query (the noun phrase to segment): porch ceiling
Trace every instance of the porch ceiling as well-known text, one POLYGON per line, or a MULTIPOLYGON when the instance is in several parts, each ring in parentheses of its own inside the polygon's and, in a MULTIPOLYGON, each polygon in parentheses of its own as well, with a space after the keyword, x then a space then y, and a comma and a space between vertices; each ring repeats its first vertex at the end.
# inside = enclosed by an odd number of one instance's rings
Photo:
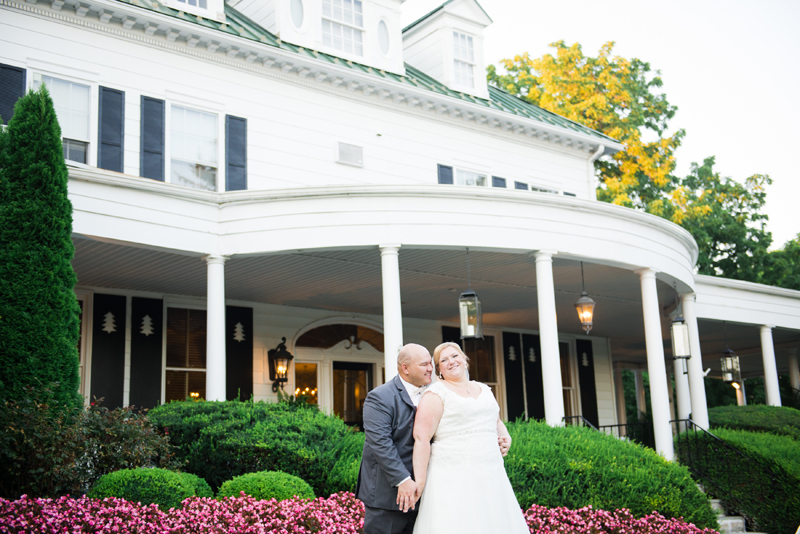
MULTIPOLYGON (((369 249, 322 251, 318 250, 272 255, 230 258, 225 265, 226 295, 228 299, 342 312, 382 315, 381 264, 380 254, 377 248, 369 249)), ((76 254, 73 263, 81 286, 132 290, 170 295, 204 297, 206 293, 206 264, 200 257, 81 238, 75 238, 76 254)), ((528 255, 499 252, 470 251, 471 286, 481 298, 486 326, 538 330, 535 260, 528 255)), ((467 287, 466 253, 462 250, 419 249, 402 247, 399 255, 403 317, 458 322, 456 300, 467 287)), ((642 364, 646 362, 639 276, 630 271, 593 263, 584 263, 586 288, 597 304, 592 335, 610 338, 614 361, 642 364)), ((581 293, 580 262, 555 257, 553 265, 559 332, 579 335, 583 334, 573 305, 581 293)), ((761 372, 759 331, 756 325, 728 325, 728 338, 731 348, 741 354, 744 373, 761 372)), ((704 366, 718 371, 718 355, 724 348, 725 341, 722 322, 700 321, 704 366)), ((776 349, 798 342, 800 331, 774 330, 776 349)), ((658 281, 659 302, 662 309, 670 308, 675 298, 672 288, 658 281)), ((668 319, 661 318, 666 354, 670 355, 668 319)), ((788 367, 779 351, 778 370, 788 367)))

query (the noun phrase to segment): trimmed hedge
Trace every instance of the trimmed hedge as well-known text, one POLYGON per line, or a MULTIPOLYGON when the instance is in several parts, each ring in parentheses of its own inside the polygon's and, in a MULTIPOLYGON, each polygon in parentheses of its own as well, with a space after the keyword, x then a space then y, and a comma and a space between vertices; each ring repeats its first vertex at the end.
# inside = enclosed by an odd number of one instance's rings
MULTIPOLYGON (((756 529, 771 534, 794 533, 800 524, 800 479, 789 472, 778 463, 752 449, 734 445, 745 454, 741 455, 730 450, 723 441, 703 432, 688 432, 676 437, 676 452, 681 462, 691 466, 698 474, 698 479, 710 493, 725 501, 743 515, 751 519, 756 529)), ((714 432, 725 435, 726 431, 715 428, 714 432)))
POLYGON ((542 422, 530 421, 518 421, 507 425, 513 441, 505 466, 519 503, 524 510, 534 504, 551 508, 562 507, 577 509, 588 506, 610 510, 628 508, 636 517, 642 517, 655 511, 668 518, 683 518, 701 528, 718 528, 716 515, 710 506, 708 499, 698 488, 685 467, 667 461, 650 449, 587 428, 571 427, 553 428, 542 422))
POLYGON ((121 470, 102 476, 91 489, 87 495, 92 498, 118 497, 133 502, 139 502, 144 505, 155 504, 162 510, 167 510, 171 508, 181 508, 183 499, 195 496, 204 497, 213 497, 210 488, 206 482, 195 475, 156 468, 139 468, 130 470, 121 470))
POLYGON ((256 499, 263 500, 275 499, 280 501, 297 497, 303 499, 313 499, 315 496, 312 487, 300 478, 286 473, 271 471, 261 471, 263 472, 250 473, 239 476, 222 484, 217 495, 218 498, 227 497, 239 497, 242 492, 256 499))
POLYGON ((758 432, 769 432, 777 434, 790 436, 800 441, 800 411, 792 408, 761 405, 751 405, 749 406, 726 406, 709 409, 709 419, 711 428, 723 427, 731 429, 758 432))
POLYGON ((263 471, 280 471, 300 477, 312 487, 316 495, 328 495, 340 491, 354 491, 365 437, 346 425, 337 417, 324 414, 314 406, 299 404, 229 401, 219 402, 203 402, 181 401, 155 407, 148 414, 152 422, 168 431, 171 443, 177 447, 176 455, 187 462, 185 470, 201 476, 216 490, 224 482, 242 474, 263 471))
POLYGON ((716 428, 713 432, 717 437, 750 454, 757 454, 774 461, 795 477, 800 479, 800 443, 792 437, 761 432, 751 432, 739 430, 733 430, 722 428, 716 428))

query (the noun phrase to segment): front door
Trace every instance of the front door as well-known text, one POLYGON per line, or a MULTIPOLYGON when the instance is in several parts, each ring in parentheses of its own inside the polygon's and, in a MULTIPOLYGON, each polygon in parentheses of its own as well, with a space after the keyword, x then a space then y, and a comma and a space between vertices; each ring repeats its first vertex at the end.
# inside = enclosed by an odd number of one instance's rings
POLYGON ((333 411, 347 424, 361 429, 363 424, 363 405, 367 394, 372 388, 373 365, 366 363, 333 361, 333 411))

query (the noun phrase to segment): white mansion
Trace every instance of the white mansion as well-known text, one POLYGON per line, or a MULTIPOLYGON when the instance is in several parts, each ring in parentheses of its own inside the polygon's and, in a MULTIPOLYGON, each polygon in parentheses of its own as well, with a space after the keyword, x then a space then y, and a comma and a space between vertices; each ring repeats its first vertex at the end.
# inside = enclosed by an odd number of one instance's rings
POLYGON ((779 404, 778 374, 788 374, 799 389, 800 292, 695 274, 697 245, 683 228, 648 214, 596 201, 594 160, 622 149, 616 141, 486 85, 482 32, 492 21, 475 0, 451 0, 404 29, 400 21, 402 0, 0 0, 0 115, 7 121, 24 91, 46 83, 57 107, 70 174, 69 193, 74 209, 76 292, 82 304, 81 394, 104 399, 108 406, 151 406, 183 397, 276 399, 271 352, 283 339, 292 356, 284 390, 306 394, 323 408, 357 424, 365 392, 394 375, 397 348, 410 341, 432 348, 444 340, 460 340, 458 296, 470 286, 482 300, 484 338, 464 340, 474 378, 492 386, 505 418, 537 417, 556 425, 575 415, 601 426, 625 424, 621 370, 648 371, 656 449, 669 459, 673 456, 671 420, 689 417, 708 428, 703 373, 720 378, 720 355, 727 345, 738 354, 743 377, 764 376, 768 403, 779 404), (688 323, 691 359, 673 361, 669 327, 678 310, 688 323), (583 287, 596 304, 593 327, 587 335, 574 310, 583 287))

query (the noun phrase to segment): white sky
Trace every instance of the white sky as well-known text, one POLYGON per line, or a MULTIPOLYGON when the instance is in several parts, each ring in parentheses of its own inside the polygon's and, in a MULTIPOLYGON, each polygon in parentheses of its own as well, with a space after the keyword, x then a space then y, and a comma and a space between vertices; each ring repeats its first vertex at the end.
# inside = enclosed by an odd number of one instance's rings
MULTIPOLYGON (((800 172, 797 161, 800 148, 800 0, 662 0, 477 0, 495 22, 486 29, 484 48, 487 62, 492 63, 527 51, 535 58, 551 51, 547 44, 563 39, 567 44, 581 43, 585 55, 595 56, 603 42, 616 41, 614 53, 628 58, 637 57, 661 72, 668 101, 680 109, 670 123, 672 131, 682 128, 687 131, 681 148, 676 152, 679 177, 687 173, 692 162, 701 163, 707 156, 716 156, 715 170, 740 181, 755 173, 769 174, 774 182, 767 194, 768 229, 773 233, 774 249, 800 233, 800 172)), ((441 4, 443 0, 407 0, 403 5, 403 21, 406 25, 441 4)))

